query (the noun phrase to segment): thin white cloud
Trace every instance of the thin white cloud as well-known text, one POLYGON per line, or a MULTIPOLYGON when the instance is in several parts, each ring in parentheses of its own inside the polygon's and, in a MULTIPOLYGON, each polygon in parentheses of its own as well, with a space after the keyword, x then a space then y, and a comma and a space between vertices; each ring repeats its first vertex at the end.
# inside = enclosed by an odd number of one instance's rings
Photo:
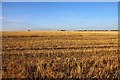
POLYGON ((9 19, 5 19, 6 21, 14 23, 20 23, 24 21, 22 20, 17 20, 9 19))
POLYGON ((16 23, 20 23, 24 21, 23 20, 17 19, 12 19, 1 16, 0 15, 0 19, 4 20, 8 22, 16 23))
POLYGON ((0 20, 1 20, 5 17, 2 16, 0 16, 0 20))

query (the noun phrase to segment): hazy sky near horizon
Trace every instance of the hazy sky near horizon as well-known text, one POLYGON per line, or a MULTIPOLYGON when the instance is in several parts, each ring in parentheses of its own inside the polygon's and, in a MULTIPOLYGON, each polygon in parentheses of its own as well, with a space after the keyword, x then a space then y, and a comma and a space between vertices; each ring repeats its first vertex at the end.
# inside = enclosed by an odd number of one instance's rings
POLYGON ((55 30, 64 29, 68 30, 93 29, 118 29, 118 3, 116 2, 3 2, 2 5, 2 14, 0 17, 1 20, 2 18, 2 26, 3 30, 29 30, 27 29, 34 30, 55 30))

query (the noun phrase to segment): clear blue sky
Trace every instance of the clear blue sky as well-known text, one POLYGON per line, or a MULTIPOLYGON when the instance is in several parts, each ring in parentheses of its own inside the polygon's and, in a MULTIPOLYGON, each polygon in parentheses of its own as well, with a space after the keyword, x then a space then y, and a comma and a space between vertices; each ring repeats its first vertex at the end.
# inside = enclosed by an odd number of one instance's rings
POLYGON ((93 29, 118 29, 118 3, 116 2, 3 2, 2 5, 2 14, 1 18, 3 22, 3 30, 29 30, 27 29, 36 30, 55 30, 64 29, 68 30, 93 29))

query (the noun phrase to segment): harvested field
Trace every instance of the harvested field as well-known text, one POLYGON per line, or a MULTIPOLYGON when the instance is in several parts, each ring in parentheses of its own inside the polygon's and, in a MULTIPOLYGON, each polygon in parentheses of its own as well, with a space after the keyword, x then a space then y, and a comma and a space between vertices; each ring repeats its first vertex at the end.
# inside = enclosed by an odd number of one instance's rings
POLYGON ((77 31, 28 31, 20 31, 18 32, 2 32, 2 78, 70 78, 68 79, 77 78, 119 78, 120 80, 120 56, 118 46, 118 32, 116 31, 98 31, 100 32, 94 31, 83 31, 85 32, 77 31))

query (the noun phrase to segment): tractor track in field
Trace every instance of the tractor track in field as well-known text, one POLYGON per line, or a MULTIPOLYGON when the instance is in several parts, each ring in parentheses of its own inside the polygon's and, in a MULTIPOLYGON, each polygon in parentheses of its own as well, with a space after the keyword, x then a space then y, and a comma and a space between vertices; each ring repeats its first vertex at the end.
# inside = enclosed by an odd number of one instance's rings
POLYGON ((73 49, 84 49, 82 48, 86 49, 97 48, 110 48, 114 47, 115 48, 119 46, 93 46, 95 47, 91 46, 82 46, 80 47, 62 47, 64 48, 58 47, 52 47, 38 48, 4 48, 1 50, 5 51, 18 50, 60 50, 73 49))

